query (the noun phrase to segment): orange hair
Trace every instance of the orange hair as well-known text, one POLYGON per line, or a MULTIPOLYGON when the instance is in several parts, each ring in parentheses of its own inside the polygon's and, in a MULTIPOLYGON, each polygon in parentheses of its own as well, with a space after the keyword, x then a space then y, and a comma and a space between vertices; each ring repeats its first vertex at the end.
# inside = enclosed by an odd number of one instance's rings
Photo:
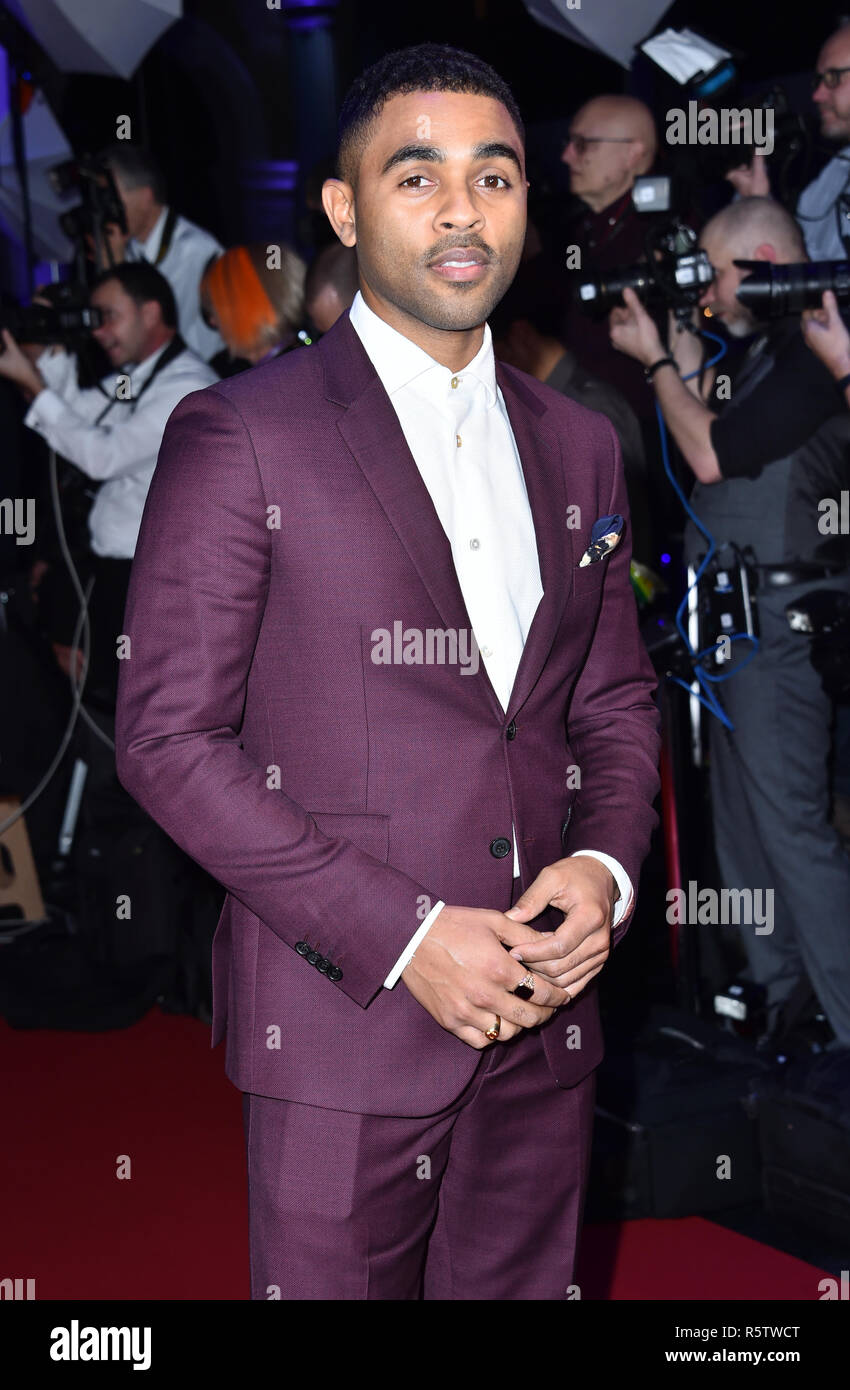
POLYGON ((209 298, 224 339, 235 354, 244 356, 255 348, 261 339, 269 337, 272 342, 278 325, 278 314, 259 276, 247 246, 238 246, 225 251, 205 272, 202 283, 202 290, 209 298))

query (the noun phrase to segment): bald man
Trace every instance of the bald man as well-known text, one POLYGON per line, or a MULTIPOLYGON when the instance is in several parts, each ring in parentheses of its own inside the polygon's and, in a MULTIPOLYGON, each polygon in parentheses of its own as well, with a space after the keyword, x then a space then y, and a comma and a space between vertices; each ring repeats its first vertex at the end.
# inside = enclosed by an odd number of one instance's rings
MULTIPOLYGON (((746 272, 733 263, 737 258, 785 265, 803 259, 802 232, 793 216, 771 198, 746 198, 732 204, 708 221, 700 240, 716 272, 701 301, 734 337, 754 337, 722 402, 713 399, 710 381, 701 395, 696 378, 687 386, 679 377, 697 369, 702 355, 699 341, 686 332, 673 340, 677 362, 666 361, 653 372, 650 382, 671 432, 698 480, 690 499, 694 512, 713 537, 724 568, 734 569, 734 548, 753 558, 759 628, 757 650, 748 641, 734 642, 719 695, 733 730, 708 716, 711 745, 710 782, 716 853, 723 887, 772 893, 771 920, 740 927, 751 976, 766 989, 770 1025, 777 1030, 796 987, 808 977, 835 1035, 835 1046, 850 1048, 850 862, 830 821, 828 762, 832 708, 810 659, 807 639, 789 628, 785 607, 821 588, 850 590, 850 539, 820 532, 821 498, 840 498, 850 467, 850 417, 828 368, 808 350, 796 315, 761 324, 735 294, 746 272)), ((668 356, 655 325, 631 290, 624 292, 628 304, 610 315, 612 342, 648 369, 668 356)), ((696 567, 708 546, 693 524, 686 529, 686 558, 696 567)))
POLYGON ((645 239, 653 219, 636 212, 631 199, 634 180, 652 168, 657 151, 657 137, 652 113, 642 101, 623 95, 604 95, 591 99, 573 118, 561 158, 568 167, 573 201, 557 231, 557 244, 548 249, 554 281, 563 285, 565 303, 560 335, 576 357, 581 368, 618 389, 644 424, 648 444, 652 443, 655 424, 651 395, 634 363, 611 349, 606 322, 590 319, 572 297, 577 281, 643 259, 645 239), (568 247, 579 250, 578 266, 574 250, 568 258, 568 247))
POLYGON ((574 117, 561 159, 569 166, 571 191, 595 213, 608 215, 618 209, 626 197, 629 206, 635 178, 648 172, 655 160, 657 137, 652 113, 642 101, 626 95, 604 95, 591 99, 574 117))

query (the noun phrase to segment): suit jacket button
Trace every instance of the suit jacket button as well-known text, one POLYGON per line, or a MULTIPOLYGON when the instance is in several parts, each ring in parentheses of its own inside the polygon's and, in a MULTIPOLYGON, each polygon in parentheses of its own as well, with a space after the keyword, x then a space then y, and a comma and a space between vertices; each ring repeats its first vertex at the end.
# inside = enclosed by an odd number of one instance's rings
POLYGON ((328 979, 334 982, 341 980, 343 976, 343 972, 341 968, 335 965, 329 968, 327 974, 328 979))
POLYGON ((315 951, 310 951, 306 958, 310 964, 315 966, 321 958, 319 953, 315 951))
POLYGON ((512 741, 517 736, 517 727, 515 721, 511 720, 506 729, 505 733, 507 740, 512 741))
POLYGON ((303 941, 299 941, 295 946, 295 950, 299 955, 303 957, 307 956, 310 949, 307 943, 303 941))
POLYGON ((491 855, 495 858, 502 859, 509 855, 512 847, 510 841, 503 837, 497 837, 491 842, 489 847, 491 855))
POLYGON ((320 973, 327 974, 332 963, 326 957, 320 957, 316 964, 316 967, 320 973))

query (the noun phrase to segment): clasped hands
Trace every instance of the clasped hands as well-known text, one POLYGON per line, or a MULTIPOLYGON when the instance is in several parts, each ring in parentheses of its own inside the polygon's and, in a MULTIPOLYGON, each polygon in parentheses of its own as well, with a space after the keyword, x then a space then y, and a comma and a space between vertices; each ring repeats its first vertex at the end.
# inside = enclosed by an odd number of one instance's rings
POLYGON ((601 970, 610 952, 611 920, 617 888, 612 874, 598 859, 568 857, 547 866, 508 912, 446 905, 439 914, 400 977, 408 989, 441 1026, 478 1051, 490 1044, 485 1034, 497 1015, 501 1020, 498 1042, 508 1041, 520 1031, 546 1022, 557 1008, 572 1001, 601 970), (540 932, 527 924, 550 905, 566 914, 555 932, 540 932), (529 972, 534 976, 534 991, 526 1000, 512 993, 529 972))

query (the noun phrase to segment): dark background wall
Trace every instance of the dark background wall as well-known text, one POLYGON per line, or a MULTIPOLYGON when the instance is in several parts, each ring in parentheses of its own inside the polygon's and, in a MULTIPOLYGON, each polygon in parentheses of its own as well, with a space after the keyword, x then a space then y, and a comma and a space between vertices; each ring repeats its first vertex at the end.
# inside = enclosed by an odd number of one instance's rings
MULTIPOLYGON (((76 149, 94 149, 114 138, 116 115, 127 113, 134 118, 134 138, 150 143, 164 164, 173 200, 180 210, 216 233, 225 244, 274 233, 289 238, 310 233, 304 212, 304 174, 324 155, 332 155, 337 102, 361 68, 394 48, 428 40, 469 48, 491 62, 513 87, 530 129, 530 164, 545 163, 556 182, 560 173, 552 152, 573 111, 594 92, 631 89, 651 100, 656 96, 648 65, 633 73, 537 24, 519 0, 431 0, 427 7, 376 0, 340 0, 323 8, 282 0, 290 9, 270 10, 264 0, 185 0, 185 17, 162 36, 130 82, 84 75, 54 76, 48 92, 58 117, 76 149)), ((795 11, 731 0, 675 0, 662 24, 694 26, 744 53, 743 74, 752 87, 773 77, 811 70, 820 44, 841 16, 840 7, 817 0, 795 11)), ((809 106, 802 86, 794 91, 796 105, 809 106)))

